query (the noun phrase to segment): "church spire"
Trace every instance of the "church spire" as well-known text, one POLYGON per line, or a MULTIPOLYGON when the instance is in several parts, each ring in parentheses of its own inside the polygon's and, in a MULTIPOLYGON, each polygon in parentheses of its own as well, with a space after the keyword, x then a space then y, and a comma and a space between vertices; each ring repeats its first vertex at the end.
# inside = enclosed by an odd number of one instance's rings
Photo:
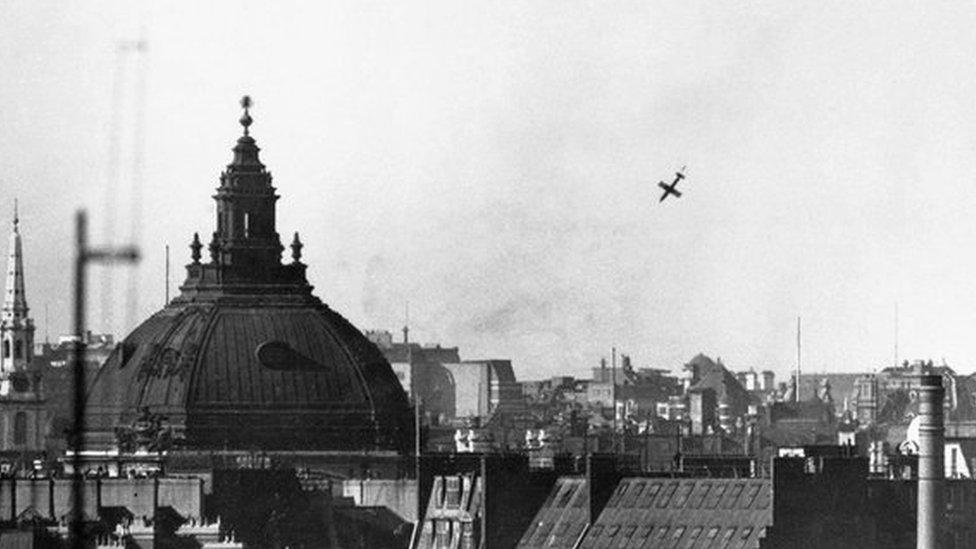
POLYGON ((6 284, 3 305, 0 311, 0 396, 8 394, 10 390, 10 374, 27 368, 32 357, 34 327, 33 322, 28 316, 28 309, 25 292, 22 241, 19 229, 19 212, 15 201, 13 225, 9 240, 9 249, 6 284))
POLYGON ((19 230, 19 214, 17 204, 15 200, 13 226, 9 239, 7 273, 4 302, 0 318, 4 323, 26 319, 28 310, 25 293, 23 270, 22 242, 19 230))

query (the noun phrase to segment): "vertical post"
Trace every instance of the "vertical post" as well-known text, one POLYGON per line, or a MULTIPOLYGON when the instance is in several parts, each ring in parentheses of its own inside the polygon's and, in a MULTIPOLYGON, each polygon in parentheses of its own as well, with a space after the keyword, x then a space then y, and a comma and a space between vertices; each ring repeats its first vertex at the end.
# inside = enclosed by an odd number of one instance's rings
POLYGON ((415 455, 419 458, 422 452, 421 443, 421 434, 420 411, 420 404, 419 399, 415 399, 414 404, 415 437, 415 455))
POLYGON ((87 385, 85 378, 86 330, 85 312, 86 300, 86 266, 89 261, 116 262, 137 262, 139 257, 138 250, 134 247, 94 250, 89 249, 87 239, 87 213, 81 209, 75 215, 76 245, 76 254, 74 268, 74 296, 73 329, 79 340, 75 343, 71 359, 74 382, 73 399, 74 422, 69 438, 69 447, 73 449, 72 462, 73 473, 72 480, 72 507, 69 519, 69 537, 73 548, 81 548, 85 546, 84 531, 84 499, 85 480, 83 468, 84 464, 85 396, 87 385))
POLYGON ((74 347, 72 357, 72 367, 74 379, 74 397, 73 401, 74 419, 71 440, 73 451, 72 505, 69 528, 72 547, 82 547, 84 542, 83 537, 83 529, 84 477, 81 469, 83 464, 82 455, 84 448, 83 434, 85 429, 84 400, 86 386, 84 364, 86 342, 83 336, 85 328, 85 268, 87 244, 87 216, 85 211, 78 211, 75 220, 76 242, 76 254, 74 268, 74 291, 73 332, 79 337, 74 347))
POLYGON ((618 436, 618 428, 616 402, 616 349, 614 345, 612 348, 611 365, 611 387, 612 413, 613 421, 612 425, 613 429, 612 438, 612 450, 615 454, 618 450, 617 444, 618 436))

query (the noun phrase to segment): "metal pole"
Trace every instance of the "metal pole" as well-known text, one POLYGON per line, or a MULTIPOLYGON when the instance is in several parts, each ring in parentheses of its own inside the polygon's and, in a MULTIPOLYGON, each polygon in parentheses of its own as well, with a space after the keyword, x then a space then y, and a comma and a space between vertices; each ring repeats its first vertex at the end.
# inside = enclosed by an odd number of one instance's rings
POLYGON ((612 348, 611 369, 612 389, 611 392, 613 425, 612 442, 612 450, 615 454, 618 450, 617 445, 617 433, 618 427, 616 405, 616 349, 614 345, 612 348))
POLYGON ((71 446, 74 451, 72 462, 73 470, 72 508, 69 529, 72 546, 76 548, 83 548, 83 502, 84 478, 82 470, 83 434, 85 429, 84 402, 86 384, 85 380, 84 359, 86 343, 84 339, 85 321, 85 268, 87 244, 87 214, 83 211, 78 211, 75 218, 76 242, 76 253, 74 269, 74 332, 78 337, 72 356, 72 367, 74 379, 74 423, 71 439, 71 446))
POLYGON ((85 395, 87 387, 85 377, 86 323, 85 319, 86 301, 86 266, 89 261, 112 262, 137 262, 139 258, 138 250, 132 246, 113 249, 89 249, 87 239, 87 213, 81 209, 75 215, 76 245, 76 254, 74 268, 74 309, 73 314, 74 332, 78 338, 72 353, 72 368, 74 380, 73 402, 74 424, 69 437, 69 446, 73 449, 72 462, 73 473, 72 480, 72 506, 69 525, 69 538, 73 548, 82 548, 85 544, 84 535, 83 510, 85 481, 83 467, 85 420, 85 395))

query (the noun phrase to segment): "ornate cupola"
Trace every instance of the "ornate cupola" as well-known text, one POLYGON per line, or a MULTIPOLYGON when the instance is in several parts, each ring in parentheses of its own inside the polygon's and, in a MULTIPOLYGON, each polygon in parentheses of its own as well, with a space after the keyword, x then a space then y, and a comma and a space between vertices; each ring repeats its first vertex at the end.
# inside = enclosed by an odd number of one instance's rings
MULTIPOLYGON (((276 228, 276 203, 279 198, 272 183, 272 177, 258 156, 260 150, 249 131, 253 121, 249 111, 252 104, 250 97, 246 96, 240 101, 244 111, 239 121, 244 130, 233 149, 233 160, 220 175, 220 184, 213 198, 216 202, 216 229, 208 246, 210 261, 204 265, 200 263, 200 241, 196 233, 190 246, 192 253, 192 263, 187 266, 188 274, 181 298, 190 299, 217 295, 263 293, 272 290, 276 293, 289 290, 301 294, 310 294, 311 290, 305 277, 305 265, 296 260, 286 266, 281 263, 281 256, 284 249, 276 228)), ((301 242, 296 238, 300 250, 301 242)))

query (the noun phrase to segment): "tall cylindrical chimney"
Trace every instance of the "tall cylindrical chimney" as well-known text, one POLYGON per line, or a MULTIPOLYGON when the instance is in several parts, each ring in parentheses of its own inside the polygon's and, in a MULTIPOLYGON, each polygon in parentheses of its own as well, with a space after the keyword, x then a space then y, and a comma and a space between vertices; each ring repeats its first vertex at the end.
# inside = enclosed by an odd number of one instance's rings
POLYGON ((944 393, 941 375, 923 374, 920 379, 919 393, 919 410, 920 416, 918 482, 917 517, 917 549, 935 549, 942 546, 945 506, 944 494, 944 413, 943 409, 944 393))

